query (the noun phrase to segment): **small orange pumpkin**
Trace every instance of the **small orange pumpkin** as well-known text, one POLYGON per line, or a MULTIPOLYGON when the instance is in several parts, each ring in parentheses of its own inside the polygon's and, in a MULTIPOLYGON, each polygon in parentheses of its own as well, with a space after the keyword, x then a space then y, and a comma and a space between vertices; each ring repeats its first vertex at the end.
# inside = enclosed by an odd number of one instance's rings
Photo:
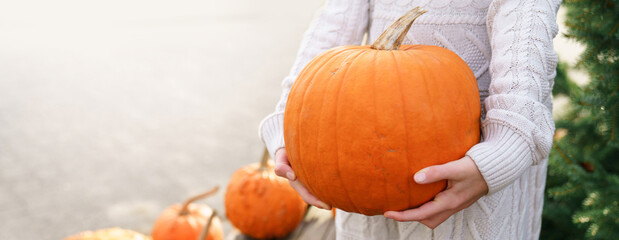
POLYGON ((430 200, 447 186, 445 181, 421 185, 414 183, 413 174, 425 167, 459 159, 480 139, 479 122, 481 108, 476 78, 466 63, 456 54, 439 46, 407 45, 400 46, 414 20, 426 11, 415 8, 399 19, 390 27, 370 46, 346 46, 334 48, 314 58, 300 73, 290 91, 284 117, 284 133, 286 149, 292 167, 299 180, 319 199, 332 206, 345 211, 361 213, 367 215, 378 215, 390 210, 402 210, 416 207, 430 200))
POLYGON ((289 184, 287 180, 279 177, 275 175, 273 162, 269 162, 268 152, 265 152, 260 164, 255 163, 237 170, 232 176, 226 191, 225 200, 226 215, 231 224, 237 228, 240 232, 253 238, 261 239, 285 237, 295 229, 303 219, 307 206, 303 200, 289 184))
POLYGON ((108 240, 150 240, 151 238, 135 231, 131 230, 115 227, 113 228, 109 228, 92 231, 86 231, 75 234, 68 237, 64 238, 64 240, 99 240, 103 239, 108 240))
POLYGON ((213 194, 219 189, 216 187, 204 193, 190 198, 182 204, 175 204, 169 207, 162 212, 155 222, 152 232, 152 236, 153 240, 216 240, 223 240, 223 230, 221 222, 217 216, 215 210, 206 205, 192 203, 195 201, 204 198, 213 194))

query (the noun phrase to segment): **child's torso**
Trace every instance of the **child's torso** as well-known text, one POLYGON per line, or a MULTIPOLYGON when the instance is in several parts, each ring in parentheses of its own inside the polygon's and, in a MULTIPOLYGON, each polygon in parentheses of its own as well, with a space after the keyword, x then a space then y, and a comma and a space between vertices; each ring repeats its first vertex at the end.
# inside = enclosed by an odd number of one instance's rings
POLYGON ((491 1, 487 0, 370 0, 370 16, 368 40, 369 45, 388 27, 398 18, 413 7, 419 6, 428 12, 417 19, 411 28, 403 44, 419 44, 440 46, 451 50, 460 56, 469 66, 477 78, 482 102, 488 95, 488 90, 490 82, 490 76, 488 72, 491 56, 491 50, 486 26, 488 9, 491 1))

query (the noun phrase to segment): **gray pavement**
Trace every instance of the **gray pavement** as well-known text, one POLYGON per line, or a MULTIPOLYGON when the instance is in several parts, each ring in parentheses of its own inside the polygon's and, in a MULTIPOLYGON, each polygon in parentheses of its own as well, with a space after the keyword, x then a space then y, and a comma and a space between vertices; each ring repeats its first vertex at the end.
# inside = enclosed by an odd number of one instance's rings
MULTIPOLYGON (((57 239, 84 230, 119 226, 149 234, 153 222, 163 208, 216 185, 225 187, 232 172, 241 166, 260 160, 263 148, 256 131, 260 120, 272 111, 280 93, 280 82, 293 62, 302 34, 322 1, 250 0, 215 1, 195 0, 165 1, 130 0, 92 1, 63 0, 55 1, 3 1, 0 5, 0 240, 57 239)), ((204 202, 223 212, 223 190, 204 202)), ((226 222, 226 233, 231 227, 226 222)))

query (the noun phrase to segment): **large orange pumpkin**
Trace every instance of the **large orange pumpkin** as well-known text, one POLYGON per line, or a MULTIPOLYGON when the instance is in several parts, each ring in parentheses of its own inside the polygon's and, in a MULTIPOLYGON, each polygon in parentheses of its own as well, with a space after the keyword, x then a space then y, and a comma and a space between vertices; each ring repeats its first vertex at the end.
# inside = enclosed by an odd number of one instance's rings
POLYGON ((256 163, 242 168, 236 171, 232 176, 226 191, 225 200, 226 215, 231 224, 237 228, 240 232, 253 238, 260 239, 283 238, 293 231, 299 224, 302 220, 307 206, 303 200, 289 184, 287 180, 279 177, 275 175, 273 163, 268 161, 268 152, 265 151, 264 155, 260 164, 256 163))
POLYGON ((199 195, 192 197, 184 202, 184 204, 175 204, 165 209, 156 220, 152 232, 152 240, 223 240, 223 230, 222 225, 214 210, 206 205, 193 203, 195 201, 204 198, 213 194, 219 189, 216 187, 211 190, 199 195))
POLYGON ((382 214, 389 210, 402 210, 416 207, 430 200, 447 186, 445 181, 421 185, 414 183, 413 174, 425 167, 459 159, 479 140, 480 101, 476 79, 466 63, 455 53, 437 46, 415 45, 400 45, 414 20, 426 11, 415 8, 399 19, 370 46, 345 46, 332 49, 316 57, 301 72, 290 91, 284 117, 284 130, 286 149, 292 168, 302 183, 317 197, 329 205, 346 211, 372 215, 382 214))

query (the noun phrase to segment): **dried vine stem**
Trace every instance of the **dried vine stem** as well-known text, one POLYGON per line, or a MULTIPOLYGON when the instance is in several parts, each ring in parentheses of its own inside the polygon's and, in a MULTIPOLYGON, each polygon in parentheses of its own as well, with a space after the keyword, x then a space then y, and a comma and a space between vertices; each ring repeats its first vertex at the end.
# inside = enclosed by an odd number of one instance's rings
POLYGON ((199 236, 198 240, 206 240, 206 239, 208 236, 208 232, 212 223, 214 219, 217 215, 217 213, 214 208, 213 210, 211 207, 212 212, 209 218, 208 219, 207 223, 203 229, 202 229, 200 237, 199 236))
POLYGON ((215 193, 220 189, 218 188, 220 187, 216 186, 210 190, 198 195, 192 197, 186 200, 182 206, 180 211, 179 214, 180 216, 186 215, 190 213, 188 208, 191 203, 198 200, 205 198, 215 193))
POLYGON ((418 17, 427 12, 419 7, 415 7, 408 12, 397 20, 379 36, 377 40, 372 44, 371 48, 378 50, 399 50, 401 44, 405 38, 410 29, 412 24, 418 17))

